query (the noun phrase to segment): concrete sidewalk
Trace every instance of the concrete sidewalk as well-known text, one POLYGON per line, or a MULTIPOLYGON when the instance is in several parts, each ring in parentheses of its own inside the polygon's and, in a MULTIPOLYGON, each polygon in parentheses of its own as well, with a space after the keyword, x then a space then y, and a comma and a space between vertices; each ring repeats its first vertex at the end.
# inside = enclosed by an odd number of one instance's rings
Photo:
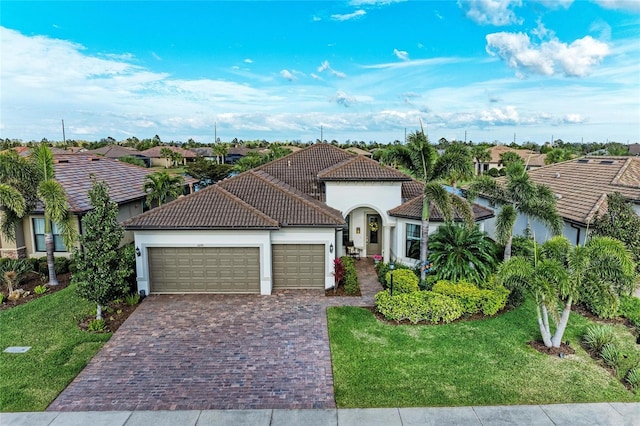
POLYGON ((640 425, 640 403, 593 403, 589 404, 566 404, 550 405, 408 408, 297 410, 266 409, 260 410, 146 411, 41 412, 25 413, 0 413, 0 426, 142 426, 146 425, 159 426, 249 425, 264 426, 284 426, 295 425, 314 426, 335 425, 346 426, 375 425, 388 426, 435 425, 594 425, 640 425))

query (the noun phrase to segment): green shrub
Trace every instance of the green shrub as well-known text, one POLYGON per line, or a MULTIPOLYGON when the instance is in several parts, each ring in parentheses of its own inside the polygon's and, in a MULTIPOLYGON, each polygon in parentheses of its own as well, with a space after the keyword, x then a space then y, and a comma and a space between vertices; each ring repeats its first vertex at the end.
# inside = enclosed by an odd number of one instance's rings
POLYGON ((88 331, 95 332, 104 332, 106 328, 106 325, 105 320, 101 319, 95 319, 91 321, 90 321, 88 325, 88 331))
POLYGON ((40 295, 46 293, 48 289, 46 286, 42 285, 39 285, 34 288, 34 293, 40 295))
MULTIPOLYGON (((416 292, 420 289, 418 285, 419 279, 411 270, 407 269, 401 269, 393 271, 393 291, 394 295, 396 294, 416 292)), ((385 279, 390 285, 391 281, 391 270, 385 274, 385 279)))
POLYGON ((56 274, 64 274, 69 272, 69 261, 67 258, 63 257, 55 257, 54 260, 54 267, 56 274))
POLYGON ((617 371, 623 358, 623 355, 620 349, 616 343, 606 343, 602 348, 600 355, 606 365, 617 371))
POLYGON ((122 278, 128 285, 130 292, 136 292, 137 287, 136 274, 136 264, 135 245, 132 243, 120 247, 118 250, 121 258, 125 260, 128 266, 128 274, 122 278))
POLYGON ((5 297, 6 296, 2 293, 0 293, 0 304, 4 303, 5 297))
POLYGON ((637 390, 640 385, 640 368, 636 367, 630 369, 627 373, 625 377, 626 382, 629 384, 632 389, 637 390))
POLYGON ((587 327, 586 331, 583 337, 584 344, 591 350, 599 355, 605 345, 613 343, 615 339, 615 335, 612 327, 608 325, 593 324, 587 327))
POLYGON ((604 288, 596 289, 589 286, 583 286, 581 289, 580 299, 581 301, 589 311, 600 318, 608 319, 617 317, 620 302, 619 298, 611 288, 604 288))
POLYGON ((487 175, 496 178, 494 177, 498 177, 501 175, 499 170, 497 168, 493 167, 486 172, 487 175))
POLYGON ((418 291, 410 293, 403 293, 391 296, 387 289, 376 294, 375 298, 376 308, 386 319, 397 321, 408 320, 413 323, 424 321, 432 323, 447 323, 459 318, 462 314, 462 308, 458 302, 446 296, 428 291, 418 291))
POLYGON ((140 302, 140 294, 135 292, 126 295, 125 298, 126 303, 131 306, 136 305, 140 302))
POLYGON ((629 320, 635 327, 640 327, 640 298, 632 296, 622 296, 620 299, 619 315, 629 320))
POLYGON ((388 288, 388 284, 385 278, 386 275, 389 270, 389 263, 379 262, 375 265, 375 268, 377 272, 378 280, 383 287, 384 289, 388 288))
POLYGON ((35 271, 44 274, 48 277, 48 269, 47 258, 48 257, 44 256, 37 259, 37 261, 38 269, 35 271))
POLYGON ((360 291, 354 260, 348 256, 340 257, 345 268, 345 274, 343 280, 346 294, 351 295, 357 295, 360 291))
POLYGON ((464 314, 473 314, 481 312, 485 315, 494 315, 506 306, 509 290, 502 286, 495 286, 495 290, 481 289, 470 283, 461 280, 458 284, 444 280, 440 280, 434 285, 432 291, 441 294, 448 296, 456 300, 462 306, 464 314))

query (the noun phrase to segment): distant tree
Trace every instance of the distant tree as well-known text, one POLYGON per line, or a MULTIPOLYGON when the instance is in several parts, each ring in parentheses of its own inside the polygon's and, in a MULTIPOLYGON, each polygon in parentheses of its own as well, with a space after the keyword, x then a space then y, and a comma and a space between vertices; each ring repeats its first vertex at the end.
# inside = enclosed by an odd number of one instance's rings
POLYGON ((508 167, 511 164, 518 162, 524 164, 524 160, 516 153, 512 151, 508 151, 501 154, 500 155, 500 165, 501 163, 504 167, 508 167))
POLYGON ((220 180, 224 179, 229 176, 233 166, 225 164, 220 164, 207 160, 202 157, 198 157, 195 161, 188 164, 185 169, 187 174, 192 177, 199 180, 199 186, 204 187, 215 183, 220 180))
POLYGON ((455 190, 459 181, 471 180, 474 176, 474 167, 472 153, 468 146, 461 142, 454 141, 448 144, 443 154, 437 158, 434 167, 434 175, 442 178, 455 190))
POLYGON ((141 159, 140 158, 129 155, 126 156, 118 157, 118 161, 135 165, 142 167, 146 167, 146 166, 145 162, 141 159))
POLYGON ((213 152, 216 156, 216 157, 218 164, 225 164, 225 157, 228 153, 228 149, 226 144, 220 143, 216 143, 213 147, 213 152))
POLYGON ((124 234, 124 230, 117 220, 118 212, 118 205, 109 198, 109 186, 104 182, 98 182, 93 178, 93 187, 88 193, 92 208, 82 219, 83 234, 80 238, 82 249, 75 248, 73 254, 77 269, 72 278, 72 283, 77 284, 76 291, 81 297, 97 305, 96 318, 101 321, 103 306, 125 293, 129 289, 125 278, 131 274, 131 268, 127 260, 122 257, 118 249, 121 240, 124 234))
POLYGON ((482 174, 481 163, 485 163, 491 161, 491 155, 487 145, 473 145, 471 148, 471 154, 475 160, 476 170, 476 175, 482 174))
POLYGON ((233 171, 240 173, 252 169, 261 165, 264 163, 264 157, 256 152, 249 152, 248 154, 237 161, 233 167, 233 171))
POLYGON ((170 148, 166 147, 164 147, 160 149, 160 154, 159 152, 160 157, 165 159, 165 168, 169 168, 171 163, 169 162, 172 160, 173 156, 173 152, 170 148))
POLYGON ((168 172, 162 171, 158 171, 145 177, 145 181, 143 186, 143 190, 147 195, 146 202, 149 207, 151 207, 154 201, 157 201, 159 207, 171 198, 176 198, 184 193, 184 178, 181 176, 169 174, 168 172))
POLYGON ((552 164, 570 160, 573 157, 570 150, 561 148, 554 148, 548 152, 545 159, 545 164, 552 164))
POLYGON ((614 142, 610 142, 605 145, 608 155, 613 156, 624 156, 628 155, 628 146, 625 145, 620 143, 614 142))
POLYGON ((171 161, 173 166, 177 166, 183 163, 183 156, 180 152, 174 151, 172 151, 171 157, 171 161))

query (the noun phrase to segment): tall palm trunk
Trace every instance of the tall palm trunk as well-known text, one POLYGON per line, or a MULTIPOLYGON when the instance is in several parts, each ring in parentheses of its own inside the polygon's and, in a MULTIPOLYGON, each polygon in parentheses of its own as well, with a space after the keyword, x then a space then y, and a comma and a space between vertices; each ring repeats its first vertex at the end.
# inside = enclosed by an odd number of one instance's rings
POLYGON ((423 212, 421 222, 421 232, 420 255, 420 281, 423 282, 426 278, 426 268, 428 249, 429 228, 430 208, 430 201, 427 197, 423 195, 423 212))
POLYGON ((512 250, 512 245, 513 235, 510 235, 507 240, 505 247, 503 256, 503 260, 506 261, 510 259, 511 258, 512 250))
POLYGON ((49 286, 57 286, 59 283, 56 274, 55 270, 54 253, 54 239, 52 233, 45 233, 45 245, 47 261, 47 265, 49 274, 49 286))

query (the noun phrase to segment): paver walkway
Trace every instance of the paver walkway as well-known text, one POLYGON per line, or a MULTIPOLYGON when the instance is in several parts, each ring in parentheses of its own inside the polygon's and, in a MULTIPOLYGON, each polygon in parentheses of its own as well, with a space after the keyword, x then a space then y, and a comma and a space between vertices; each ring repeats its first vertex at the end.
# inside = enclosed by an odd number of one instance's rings
POLYGON ((326 307, 343 305, 372 306, 374 294, 381 289, 370 260, 364 259, 356 262, 363 297, 325 297, 323 291, 282 291, 269 296, 247 295, 164 295, 147 297, 144 301, 76 378, 49 407, 47 411, 163 410, 256 409, 280 409, 335 408, 326 314, 326 307))

